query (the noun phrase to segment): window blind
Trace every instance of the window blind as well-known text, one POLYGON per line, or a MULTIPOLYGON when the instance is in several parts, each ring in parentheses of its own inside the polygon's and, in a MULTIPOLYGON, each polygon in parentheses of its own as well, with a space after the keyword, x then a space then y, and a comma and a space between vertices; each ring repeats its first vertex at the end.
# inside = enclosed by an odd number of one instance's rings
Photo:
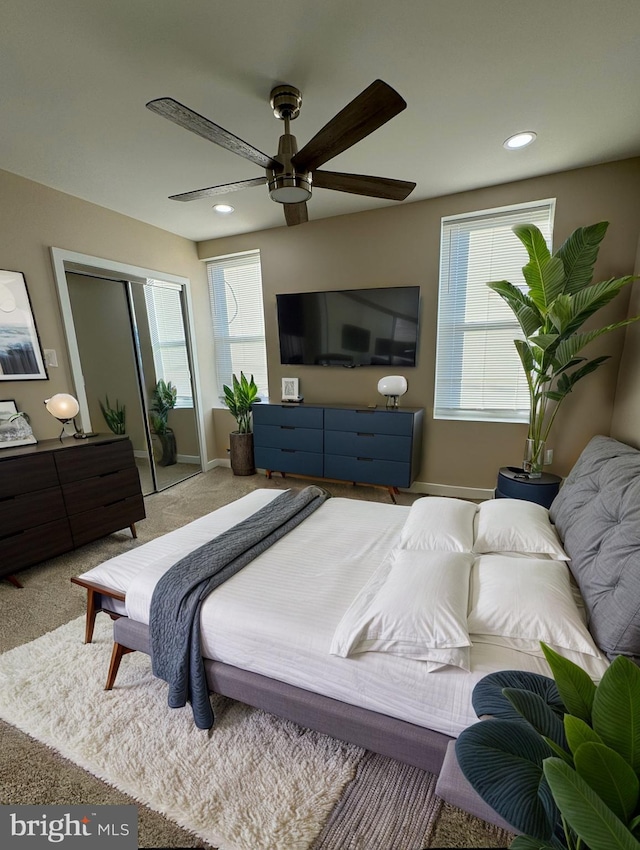
POLYGON ((144 288, 144 294, 147 311, 149 330, 151 338, 156 379, 172 383, 177 389, 176 408, 193 408, 193 398, 181 300, 181 288, 164 282, 148 280, 144 288))
POLYGON ((260 256, 259 250, 222 257, 208 261, 207 268, 213 325, 218 393, 223 397, 223 385, 231 385, 233 373, 239 378, 242 371, 248 379, 253 374, 260 396, 268 398, 268 382, 260 256))
POLYGON ((529 261, 526 249, 512 231, 515 224, 531 223, 538 226, 551 249, 555 200, 538 202, 442 219, 434 418, 527 422, 529 417, 529 394, 523 369, 513 341, 523 336, 520 327, 509 306, 485 284, 505 279, 526 290, 522 267, 529 261))

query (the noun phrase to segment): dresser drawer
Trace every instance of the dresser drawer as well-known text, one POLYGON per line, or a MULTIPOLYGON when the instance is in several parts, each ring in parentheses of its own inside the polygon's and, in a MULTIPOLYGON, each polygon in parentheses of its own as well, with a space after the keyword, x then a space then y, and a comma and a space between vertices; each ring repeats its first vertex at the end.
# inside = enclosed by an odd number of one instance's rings
POLYGON ((18 495, 14 497, 0 500, 0 539, 19 531, 38 526, 66 516, 64 501, 59 486, 37 492, 18 495))
POLYGON ((0 498, 36 491, 57 486, 58 482, 55 464, 51 454, 43 454, 3 460, 0 459, 0 498))
POLYGON ((262 425, 287 425, 299 427, 323 429, 323 408, 309 408, 292 404, 274 405, 258 405, 252 407, 253 414, 254 432, 262 425))
POLYGON ((323 455, 319 453, 314 453, 303 451, 261 447, 255 447, 254 452, 255 465, 260 468, 276 471, 294 473, 316 477, 323 477, 323 455))
POLYGON ((411 459, 411 437, 405 436, 378 434, 372 434, 365 432, 339 431, 327 431, 325 435, 325 452, 330 455, 363 456, 369 458, 391 460, 409 463, 411 459))
POLYGON ((325 409, 325 430, 364 432, 377 434, 400 435, 412 436, 414 415, 400 411, 373 410, 364 408, 348 410, 329 408, 325 409))
POLYGON ((69 518, 70 527, 74 545, 79 546, 111 533, 128 527, 133 523, 146 517, 142 495, 136 495, 96 509, 75 514, 69 518))
POLYGON ((137 468, 132 467, 91 478, 63 484, 62 489, 64 500, 68 514, 72 515, 104 506, 130 496, 138 495, 140 491, 140 484, 137 468))
POLYGON ((9 575, 21 568, 29 566, 72 549, 73 545, 68 520, 65 518, 19 532, 14 535, 0 539, 0 575, 9 575))
POLYGON ((63 484, 104 474, 135 465, 131 443, 128 439, 102 444, 79 446, 55 453, 55 460, 60 481, 63 484))
POLYGON ((262 425, 254 433, 254 446, 290 449, 299 449, 305 451, 323 453, 323 433, 322 429, 302 428, 292 425, 262 425))
POLYGON ((389 487, 409 487, 411 482, 411 464, 370 458, 364 456, 351 458, 344 456, 325 454, 324 459, 324 477, 350 481, 358 483, 380 484, 389 487))

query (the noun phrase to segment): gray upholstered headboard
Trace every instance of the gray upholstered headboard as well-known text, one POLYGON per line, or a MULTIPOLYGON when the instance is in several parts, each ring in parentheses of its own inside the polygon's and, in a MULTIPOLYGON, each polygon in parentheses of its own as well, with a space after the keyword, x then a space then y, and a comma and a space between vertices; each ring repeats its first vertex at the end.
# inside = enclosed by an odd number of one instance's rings
POLYGON ((550 508, 550 516, 562 538, 571 560, 569 565, 586 604, 590 631, 601 650, 610 658, 622 654, 640 660, 640 451, 609 437, 596 436, 586 446, 550 508))

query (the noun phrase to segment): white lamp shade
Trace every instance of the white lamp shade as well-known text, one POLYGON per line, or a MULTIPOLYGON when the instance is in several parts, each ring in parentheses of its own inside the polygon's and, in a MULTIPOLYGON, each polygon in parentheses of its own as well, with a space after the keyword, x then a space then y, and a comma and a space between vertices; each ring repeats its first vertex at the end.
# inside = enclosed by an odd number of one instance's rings
POLYGON ((79 405, 77 400, 69 394, 63 393, 54 394, 50 399, 45 400, 46 409, 56 418, 63 421, 71 419, 77 415, 79 411, 79 405))
POLYGON ((407 389, 407 379, 403 376, 396 375, 383 377, 378 383, 378 392, 385 396, 400 396, 406 393, 407 389))

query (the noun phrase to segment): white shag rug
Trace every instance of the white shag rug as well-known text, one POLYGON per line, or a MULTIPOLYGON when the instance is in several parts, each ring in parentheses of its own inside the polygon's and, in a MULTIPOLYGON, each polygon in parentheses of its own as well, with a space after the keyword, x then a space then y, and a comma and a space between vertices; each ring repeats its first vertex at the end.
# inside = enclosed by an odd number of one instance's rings
POLYGON ((83 645, 84 616, 0 656, 0 718, 54 749, 76 764, 223 850, 308 850, 346 785, 354 776, 364 751, 233 701, 215 697, 216 724, 211 734, 194 727, 190 706, 176 710, 167 707, 167 684, 153 677, 148 656, 135 652, 124 657, 113 691, 104 691, 112 644, 112 623, 107 617, 98 617, 93 644, 83 645))

